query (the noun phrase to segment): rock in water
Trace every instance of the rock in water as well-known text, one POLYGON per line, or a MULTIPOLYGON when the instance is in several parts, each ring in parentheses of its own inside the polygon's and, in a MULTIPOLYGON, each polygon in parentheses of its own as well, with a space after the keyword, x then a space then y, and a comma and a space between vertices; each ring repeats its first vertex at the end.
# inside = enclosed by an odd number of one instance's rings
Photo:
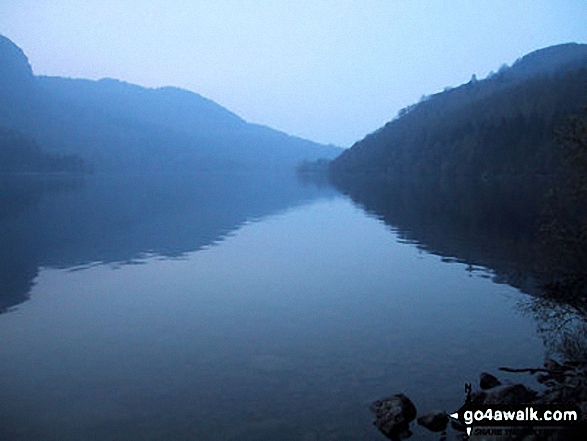
POLYGON ((400 439, 409 433, 409 423, 415 419, 417 412, 415 407, 411 400, 403 394, 397 394, 385 399, 375 401, 371 406, 371 410, 375 413, 376 417, 374 424, 384 435, 391 439, 400 439))
POLYGON ((439 432, 445 430, 447 426, 449 420, 448 415, 445 411, 441 410, 434 410, 418 418, 417 422, 424 427, 431 431, 435 432, 439 432))
POLYGON ((484 390, 490 389, 501 385, 502 383, 494 376, 486 372, 482 372, 480 376, 480 388, 484 390))

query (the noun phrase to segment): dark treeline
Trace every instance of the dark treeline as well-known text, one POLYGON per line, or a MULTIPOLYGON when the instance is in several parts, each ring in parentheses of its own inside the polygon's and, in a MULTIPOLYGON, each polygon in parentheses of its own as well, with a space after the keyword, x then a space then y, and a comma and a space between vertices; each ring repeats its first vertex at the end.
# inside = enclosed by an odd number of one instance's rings
MULTIPOLYGON (((587 139, 584 128, 580 147, 559 146, 565 152, 561 155, 562 163, 553 175, 529 180, 522 176, 493 181, 473 180, 467 185, 447 185, 440 187, 429 185, 413 185, 366 177, 353 180, 348 176, 339 178, 331 176, 338 188, 351 197, 353 201, 397 230, 402 239, 416 243, 425 250, 444 257, 448 261, 455 261, 493 269, 495 280, 507 283, 531 294, 551 296, 583 310, 587 288, 587 169, 587 139)), ((566 124, 563 130, 567 139, 578 139, 566 124)), ((587 127, 587 116, 575 120, 577 125, 587 127)))
MULTIPOLYGON (((557 132, 557 144, 560 150, 561 162, 556 179, 546 195, 544 206, 542 211, 539 235, 544 254, 549 255, 548 272, 553 275, 547 284, 548 289, 560 296, 564 296, 572 303, 582 302, 587 295, 587 106, 582 114, 571 117, 557 132)), ((584 310, 587 316, 587 304, 584 310)))
POLYGON ((586 295, 587 217, 586 164, 585 113, 582 109, 587 103, 587 45, 568 44, 536 51, 483 80, 472 78, 469 83, 423 99, 419 103, 402 110, 397 118, 356 144, 333 161, 330 166, 331 179, 357 202, 381 216, 409 236, 439 253, 491 267, 514 284, 529 289, 528 279, 559 294, 586 295))
POLYGON ((0 173, 83 173, 89 171, 89 167, 85 163, 79 156, 68 154, 48 153, 42 150, 34 140, 27 138, 20 133, 6 128, 0 127, 0 173))

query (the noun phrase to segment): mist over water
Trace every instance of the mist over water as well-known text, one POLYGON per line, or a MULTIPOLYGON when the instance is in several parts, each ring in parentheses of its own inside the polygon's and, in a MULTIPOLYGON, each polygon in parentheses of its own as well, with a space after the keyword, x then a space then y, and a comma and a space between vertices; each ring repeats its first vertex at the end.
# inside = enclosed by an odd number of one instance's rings
POLYGON ((527 296, 506 285, 493 283, 491 270, 448 262, 401 238, 396 231, 331 188, 304 184, 291 176, 206 174, 159 178, 89 179, 76 185, 27 190, 30 197, 18 199, 22 207, 2 216, 2 229, 19 227, 22 235, 10 244, 29 264, 28 283, 20 294, 29 299, 1 315, 0 387, 1 433, 8 439, 204 439, 208 440, 301 439, 363 440, 378 438, 368 407, 373 400, 402 391, 409 395, 419 408, 457 409, 463 401, 463 383, 475 380, 480 370, 496 371, 497 367, 536 365, 542 362, 544 349, 533 318, 520 312, 517 303, 527 296))

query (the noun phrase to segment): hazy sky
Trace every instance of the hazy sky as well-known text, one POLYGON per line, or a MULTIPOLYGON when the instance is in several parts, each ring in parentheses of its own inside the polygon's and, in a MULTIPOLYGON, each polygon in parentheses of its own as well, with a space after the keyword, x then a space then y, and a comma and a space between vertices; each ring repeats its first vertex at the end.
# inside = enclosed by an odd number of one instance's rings
POLYGON ((36 74, 89 78, 112 77, 150 87, 174 85, 200 93, 235 112, 248 121, 259 123, 316 141, 348 146, 394 117, 401 108, 418 100, 422 96, 468 81, 474 72, 480 78, 523 55, 538 48, 570 41, 587 42, 587 0, 449 0, 397 0, 293 0, 0 0, 0 33, 10 38, 26 52, 36 74))

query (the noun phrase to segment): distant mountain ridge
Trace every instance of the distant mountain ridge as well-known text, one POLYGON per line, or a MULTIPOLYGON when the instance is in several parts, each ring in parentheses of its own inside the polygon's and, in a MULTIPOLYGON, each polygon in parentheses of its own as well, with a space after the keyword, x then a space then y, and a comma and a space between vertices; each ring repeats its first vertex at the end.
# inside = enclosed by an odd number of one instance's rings
POLYGON ((198 170, 277 168, 292 166, 304 160, 313 160, 321 157, 332 158, 340 153, 341 148, 318 144, 265 127, 248 123, 237 115, 208 99, 189 91, 173 87, 151 89, 113 79, 90 80, 40 76, 34 76, 26 54, 7 38, 0 35, 0 127, 18 131, 48 151, 78 155, 94 165, 97 170, 181 171, 198 170))

